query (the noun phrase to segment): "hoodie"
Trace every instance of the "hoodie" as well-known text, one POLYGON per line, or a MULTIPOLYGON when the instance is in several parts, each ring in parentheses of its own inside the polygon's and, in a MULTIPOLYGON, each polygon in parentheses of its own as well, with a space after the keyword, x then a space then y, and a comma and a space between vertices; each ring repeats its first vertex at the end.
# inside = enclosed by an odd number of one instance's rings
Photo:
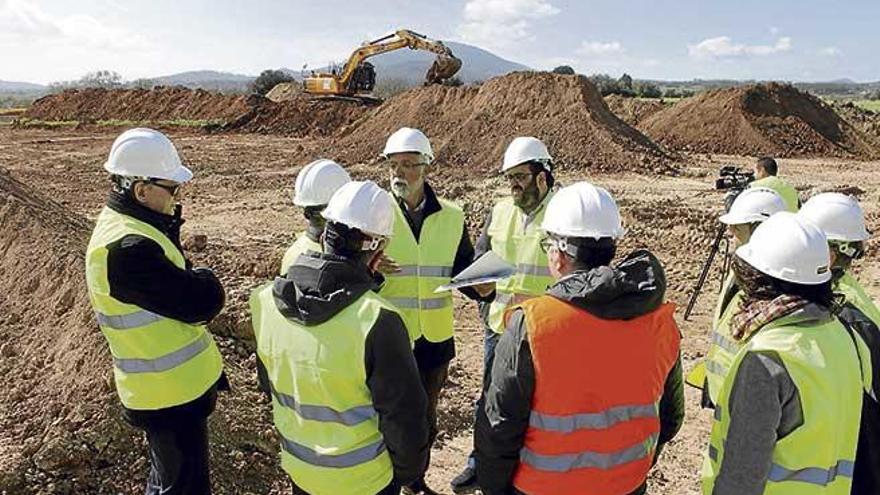
MULTIPOLYGON (((479 484, 486 495, 513 493, 512 481, 528 426, 535 383, 535 374, 523 310, 513 312, 498 343, 491 369, 491 380, 486 389, 483 403, 479 405, 475 429, 475 443, 479 484)), ((560 279, 548 289, 546 294, 585 310, 599 318, 607 320, 629 320, 656 310, 664 301, 666 281, 662 267, 656 257, 648 251, 638 249, 615 266, 605 266, 583 271, 578 271, 560 279)), ((684 415, 684 397, 681 359, 679 358, 668 374, 659 407, 660 433, 655 459, 662 447, 676 435, 682 424, 684 415)), ((633 493, 644 493, 645 486, 633 493)))
MULTIPOLYGON (((428 444, 427 400, 411 349, 408 333, 402 320, 396 312, 383 309, 370 329, 365 342, 364 363, 366 374, 366 384, 379 418, 379 429, 382 434, 393 465, 394 483, 402 485, 412 482, 422 476, 427 466, 428 444)), ((327 322, 366 293, 377 288, 377 284, 364 264, 331 254, 307 253, 300 256, 283 277, 276 278, 273 285, 274 302, 278 311, 288 319, 301 325, 312 326, 327 322)), ((258 374, 261 390, 268 393, 270 389, 265 368, 258 355, 258 374)))

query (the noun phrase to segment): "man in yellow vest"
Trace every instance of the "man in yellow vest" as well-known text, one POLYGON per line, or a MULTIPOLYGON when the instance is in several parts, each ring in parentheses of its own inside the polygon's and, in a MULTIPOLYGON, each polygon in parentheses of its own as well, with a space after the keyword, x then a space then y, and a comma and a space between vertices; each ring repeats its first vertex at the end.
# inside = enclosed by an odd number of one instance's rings
POLYGON ((293 244, 288 248, 283 257, 279 274, 283 277, 299 255, 307 251, 321 252, 320 236, 323 231, 325 223, 321 213, 336 190, 351 180, 348 174, 342 166, 334 161, 326 159, 319 159, 304 166, 297 176, 294 189, 293 204, 304 209, 303 213, 308 222, 307 229, 299 234, 293 244))
MULTIPOLYGON (((730 273, 725 279, 713 316, 710 345, 705 361, 701 362, 688 376, 688 383, 702 389, 701 406, 712 409, 733 358, 740 346, 730 335, 730 322, 742 298, 742 292, 736 282, 734 274, 730 273)), ((719 221, 726 226, 736 248, 746 244, 757 226, 775 213, 786 210, 786 206, 782 198, 772 189, 758 187, 744 190, 735 199, 728 212, 719 217, 719 221)))
POLYGON ((775 159, 768 157, 762 157, 755 161, 753 169, 756 180, 751 183, 749 187, 762 187, 769 188, 777 192, 783 199, 789 212, 797 212, 800 206, 800 202, 797 191, 790 185, 778 177, 778 165, 775 159))
POLYGON ((802 207, 797 215, 823 230, 829 242, 833 287, 835 292, 841 293, 846 297, 844 307, 837 317, 860 338, 863 346, 861 358, 867 380, 862 409, 859 443, 853 476, 852 495, 880 494, 880 405, 878 399, 880 392, 880 311, 859 282, 850 272, 853 261, 864 256, 865 242, 871 237, 866 228, 862 209, 854 197, 838 193, 821 193, 809 199, 802 207))
POLYGON ((126 420, 134 426, 144 430, 150 450, 151 468, 146 487, 146 495, 205 495, 211 493, 209 470, 207 419, 214 409, 217 390, 228 389, 221 356, 205 325, 221 311, 225 301, 225 292, 218 278, 207 268, 192 268, 182 251, 179 236, 182 222, 180 201, 182 185, 192 178, 192 172, 182 164, 175 147, 167 137, 157 131, 139 128, 126 131, 115 140, 104 168, 111 174, 113 186, 106 205, 99 215, 86 252, 86 274, 88 291, 98 324, 110 347, 116 386, 126 420))
MULTIPOLYGON (((385 278, 380 294, 396 307, 403 317, 413 342, 413 351, 428 401, 428 417, 431 428, 430 443, 437 435, 437 409, 439 396, 447 378, 449 363, 456 353, 453 335, 453 301, 451 292, 434 293, 436 288, 447 283, 473 261, 474 251, 466 228, 462 209, 451 201, 438 197, 427 180, 427 174, 433 166, 433 150, 427 137, 417 129, 401 128, 388 138, 382 154, 389 169, 391 190, 396 200, 394 233, 385 251, 387 258, 383 266, 385 278)), ((402 489, 405 494, 435 494, 421 479, 402 489)), ((460 291, 469 298, 479 300, 482 296, 473 288, 465 288, 460 291)))
POLYGON ((551 273, 557 281, 544 295, 511 308, 505 315, 506 330, 499 340, 484 403, 476 419, 475 434, 480 488, 485 495, 516 493, 565 495, 591 493, 610 495, 643 494, 646 489, 646 478, 661 449, 680 429, 684 416, 684 396, 680 354, 681 336, 674 319, 674 305, 665 302, 666 280, 661 262, 647 250, 636 250, 612 266, 618 240, 624 233, 617 204, 608 192, 585 181, 560 189, 550 201, 542 224, 551 273))
POLYGON ((426 469, 428 452, 427 401, 419 376, 406 327, 396 308, 376 293, 376 271, 393 228, 393 199, 372 182, 349 182, 336 192, 323 213, 327 223, 323 236, 323 253, 310 252, 300 255, 285 275, 253 292, 250 304, 259 360, 267 371, 272 396, 274 423, 281 440, 281 465, 293 481, 295 495, 391 495, 399 493, 400 487, 420 479, 426 469))
MULTIPOLYGON (((517 137, 510 143, 505 152, 501 171, 510 186, 511 195, 496 203, 486 219, 475 249, 477 257, 491 250, 518 269, 511 278, 496 283, 494 297, 491 302, 482 304, 481 311, 485 326, 484 339, 484 359, 483 382, 485 387, 495 347, 499 337, 504 330, 503 315, 508 308, 534 297, 542 295, 553 280, 547 266, 547 257, 540 245, 544 235, 540 228, 554 183, 552 171, 552 158, 543 142, 533 137, 517 137)), ((451 481, 452 491, 458 494, 474 492, 477 488, 476 461, 473 452, 469 457, 465 469, 451 481)))
POLYGON ((746 343, 737 353, 720 391, 702 476, 704 495, 814 494, 847 495, 851 489, 862 405, 863 378, 856 341, 832 313, 830 256, 826 238, 819 228, 789 212, 779 212, 758 227, 747 244, 737 249, 733 266, 745 297, 732 322, 733 339, 746 343))

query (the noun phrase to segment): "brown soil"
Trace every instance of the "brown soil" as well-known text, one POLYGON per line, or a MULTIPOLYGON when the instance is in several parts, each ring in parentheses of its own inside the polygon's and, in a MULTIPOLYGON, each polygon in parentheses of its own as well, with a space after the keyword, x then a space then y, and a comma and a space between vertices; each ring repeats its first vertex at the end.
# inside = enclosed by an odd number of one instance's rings
POLYGON ((320 100, 303 95, 291 96, 279 102, 254 96, 251 100, 253 104, 252 108, 223 128, 230 131, 285 135, 298 137, 313 136, 328 136, 341 132, 350 124, 366 113, 370 108, 357 102, 340 100, 320 100))
POLYGON ((78 121, 85 122, 101 120, 156 121, 185 120, 231 120, 248 111, 250 106, 245 95, 228 95, 198 89, 194 90, 181 87, 162 87, 150 90, 142 89, 121 90, 91 89, 74 89, 43 97, 34 102, 24 114, 24 118, 51 121, 78 121))
POLYGON ((851 102, 834 104, 834 108, 837 113, 856 128, 874 140, 879 150, 880 148, 880 113, 862 108, 851 102))
POLYGON ((652 99, 648 100, 631 97, 625 97, 613 94, 604 97, 605 102, 611 111, 623 121, 632 126, 636 127, 643 121, 654 114, 667 108, 670 104, 660 100, 652 99))
POLYGON ((809 157, 828 156, 869 159, 880 154, 861 132, 839 117, 831 107, 816 97, 784 84, 770 83, 738 88, 714 90, 683 100, 669 109, 657 113, 642 123, 639 127, 655 140, 672 149, 698 152, 746 155, 770 155, 782 157, 809 157))
POLYGON ((594 86, 585 78, 544 73, 520 72, 492 79, 479 86, 456 87, 434 86, 413 89, 391 99, 350 129, 338 145, 342 159, 352 163, 371 160, 381 151, 386 137, 403 125, 422 129, 431 138, 437 160, 441 165, 455 167, 453 174, 464 168, 468 174, 493 172, 499 169, 504 149, 513 137, 520 135, 533 135, 545 141, 562 169, 615 171, 670 172, 673 168, 669 155, 642 134, 612 114, 594 86))
POLYGON ((302 93, 302 84, 295 82, 288 82, 284 83, 279 83, 266 94, 266 98, 275 102, 287 101, 296 97, 302 93))

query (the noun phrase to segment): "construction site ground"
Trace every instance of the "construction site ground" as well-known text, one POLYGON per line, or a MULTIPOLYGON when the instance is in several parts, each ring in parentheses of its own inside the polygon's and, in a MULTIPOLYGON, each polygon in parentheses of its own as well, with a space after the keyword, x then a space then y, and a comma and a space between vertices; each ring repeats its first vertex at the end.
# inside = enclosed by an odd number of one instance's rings
MULTIPOLYGON (((333 158, 334 141, 323 138, 297 138, 252 134, 208 134, 187 128, 169 131, 183 157, 195 172, 195 181, 186 186, 184 238, 194 265, 209 265, 224 281, 229 298, 223 314, 211 325, 223 352, 233 391, 222 394, 211 422, 214 493, 224 495, 289 493, 289 485, 277 462, 277 447, 272 438, 270 403, 257 391, 254 350, 246 306, 247 295, 256 286, 274 277, 283 251, 305 224, 303 218, 290 202, 291 187, 299 167, 321 155, 333 158)), ((714 270, 690 322, 682 320, 683 309, 711 242, 723 197, 712 189, 718 167, 725 164, 749 165, 751 158, 735 156, 682 155, 678 175, 625 172, 592 173, 574 169, 564 170, 558 179, 562 185, 585 179, 609 189, 619 202, 628 232, 619 255, 637 247, 647 247, 663 260, 669 282, 668 298, 678 305, 677 319, 683 334, 683 357, 687 371, 707 352, 710 315, 718 285, 718 268, 714 270)), ((147 450, 137 431, 121 427, 133 442, 116 447, 120 457, 106 459, 101 469, 78 470, 64 463, 70 449, 56 449, 57 460, 46 459, 54 450, 32 446, 15 425, 33 422, 35 414, 44 414, 46 425, 68 422, 67 408, 39 409, 24 391, 4 386, 0 391, 0 492, 5 486, 9 493, 139 493, 148 470, 147 450)), ((101 165, 119 128, 41 130, 0 127, 0 168, 29 190, 60 205, 52 212, 84 217, 88 228, 103 204, 109 184, 101 165)), ((473 403, 479 391, 482 356, 482 330, 475 305, 456 296, 456 354, 440 404, 440 429, 427 478, 432 487, 449 494, 448 481, 459 471, 471 446, 473 403)), ((782 175, 796 186, 803 197, 821 190, 843 190, 858 194, 868 214, 868 228, 877 231, 880 208, 880 163, 834 158, 781 160, 782 175)), ((710 425, 710 413, 698 407, 698 391, 688 388, 685 425, 650 474, 650 494, 699 494, 700 471, 710 425)), ((40 364, 33 368, 19 359, 32 344, 32 337, 56 338, 52 329, 15 316, 23 304, 48 313, 57 300, 13 300, 29 297, 29 289, 19 289, 9 273, 0 276, 0 371, 13 383, 22 372, 39 376, 40 364)), ((506 183, 491 172, 475 173, 440 162, 434 174, 438 190, 465 207, 472 237, 487 207, 506 193, 506 183)), ((98 346, 101 359, 70 366, 70 381, 76 381, 75 375, 93 373, 110 382, 109 355, 93 322, 87 316, 76 324, 97 338, 67 343, 72 354, 78 345, 98 346)), ((28 254, 27 263, 38 277, 74 277, 65 282, 84 295, 84 280, 69 274, 82 273, 81 265, 64 271, 51 261, 57 254, 49 244, 28 254)), ((871 242, 859 276, 873 297, 880 296, 880 272, 875 243, 871 242)), ((374 163, 351 166, 353 177, 377 179, 387 186, 387 172, 374 163)), ((21 241, 5 222, 0 233, 0 258, 21 241)), ((0 190, 0 214, 27 193, 0 190)), ((114 403, 110 389, 102 399, 114 403)), ((18 219, 17 229, 26 227, 26 220, 18 219)), ((84 246, 85 237, 72 240, 84 246)), ((92 456, 114 451, 109 448, 92 456)))

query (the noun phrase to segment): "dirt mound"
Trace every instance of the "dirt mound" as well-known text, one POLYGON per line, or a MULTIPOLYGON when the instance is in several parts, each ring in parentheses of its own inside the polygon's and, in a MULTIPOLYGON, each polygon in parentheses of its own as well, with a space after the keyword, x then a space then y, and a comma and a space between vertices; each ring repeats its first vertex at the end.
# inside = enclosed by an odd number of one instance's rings
POLYGON ((831 107, 816 97, 785 84, 771 83, 737 88, 714 90, 684 100, 670 108, 657 113, 643 122, 639 127, 655 140, 672 149, 698 152, 746 155, 771 155, 785 157, 831 156, 866 159, 876 156, 878 152, 861 132, 839 117, 831 107))
POLYGON ((345 134, 336 147, 340 158, 352 163, 370 160, 380 152, 387 136, 404 125, 421 129, 430 137, 438 160, 441 164, 465 167, 469 171, 485 172, 498 170, 504 150, 514 135, 532 135, 546 141, 558 164, 562 168, 613 171, 665 172, 672 171, 671 158, 648 138, 612 114, 593 84, 585 78, 543 73, 520 72, 492 79, 477 87, 454 87, 436 86, 416 88, 394 97, 367 116, 345 134))
POLYGON ((287 82, 285 83, 280 83, 276 85, 266 94, 266 98, 275 102, 280 102, 289 100, 295 98, 302 93, 302 87, 300 83, 294 82, 287 82))
POLYGON ((252 107, 246 112, 224 127, 224 130, 268 134, 278 134, 299 137, 318 137, 336 134, 365 114, 371 109, 357 102, 341 100, 323 100, 302 95, 290 96, 287 100, 276 102, 266 98, 252 97, 252 107))
POLYGON ((647 100, 633 97, 625 97, 615 94, 604 97, 605 102, 609 108, 615 115, 628 124, 632 126, 636 126, 643 121, 654 114, 667 108, 668 104, 661 100, 651 99, 647 100))
POLYGON ((834 104, 834 110, 848 122, 872 139, 880 148, 880 113, 865 109, 851 102, 839 103, 834 104))
POLYGON ((52 121, 79 121, 84 122, 104 120, 159 121, 184 120, 208 120, 229 121, 247 112, 250 108, 247 95, 229 95, 197 89, 191 89, 180 87, 159 87, 150 90, 144 89, 122 89, 112 90, 96 88, 67 90, 61 93, 46 96, 35 101, 24 114, 24 118, 52 121))

